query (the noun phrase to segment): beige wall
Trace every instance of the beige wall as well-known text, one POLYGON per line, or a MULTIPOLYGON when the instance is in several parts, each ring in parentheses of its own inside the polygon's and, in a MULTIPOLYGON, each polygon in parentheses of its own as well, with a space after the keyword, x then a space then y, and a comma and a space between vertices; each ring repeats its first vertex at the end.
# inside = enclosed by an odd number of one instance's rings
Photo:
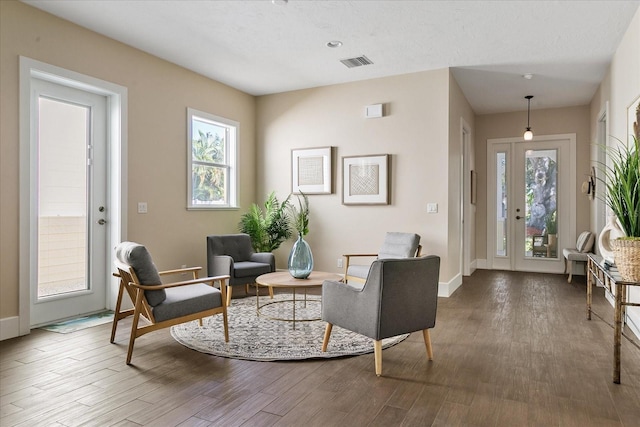
MULTIPOLYGON (((640 95, 640 11, 638 9, 615 54, 606 76, 593 99, 590 106, 590 122, 592 135, 596 135, 598 115, 604 108, 606 102, 609 102, 609 114, 608 119, 610 136, 626 141, 628 137, 627 109, 640 95)), ((635 331, 636 335, 640 336, 640 307, 629 307, 627 311, 629 318, 629 323, 635 331)), ((640 301, 640 289, 630 289, 629 301, 640 301)), ((616 144, 615 140, 609 139, 608 144, 616 144)), ((595 216, 594 210, 592 206, 591 217, 595 216)), ((592 154, 593 161, 596 155, 592 154)))
MULTIPOLYGON (((460 210, 450 206, 449 190, 457 191, 458 181, 456 173, 450 173, 450 154, 449 133, 449 70, 438 70, 259 97, 257 102, 258 178, 257 195, 262 198, 274 189, 282 199, 291 192, 290 151, 295 148, 334 146, 336 153, 333 166, 335 193, 328 195, 310 195, 311 220, 308 241, 313 249, 316 268, 337 272, 336 261, 344 253, 376 252, 388 230, 420 233, 424 253, 442 256, 441 282, 450 280, 458 272, 457 253, 453 263, 450 259, 450 245, 459 246, 456 240, 451 241, 450 223, 460 210), (391 204, 387 206, 346 206, 341 203, 342 168, 341 157, 346 156, 391 153, 391 204), (375 119, 364 119, 364 106, 383 102, 386 116, 375 119), (430 202, 439 203, 438 214, 426 214, 426 205, 430 202)), ((279 266, 285 265, 291 241, 276 252, 279 266)), ((453 94, 458 110, 461 103, 459 94, 453 94)))
POLYGON ((160 269, 178 267, 183 264, 206 266, 205 235, 213 233, 235 231, 242 210, 197 212, 186 210, 187 173, 186 156, 186 108, 191 107, 240 122, 240 205, 246 208, 255 198, 255 98, 229 87, 18 2, 2 0, 0 5, 0 118, 2 125, 0 129, 0 236, 1 246, 0 269, 0 319, 18 315, 18 306, 19 140, 18 121, 19 55, 24 56, 124 86, 128 89, 128 238, 148 245, 160 269), (149 214, 136 214, 137 201, 147 201, 149 214))
MULTIPOLYGON (((579 190, 590 169, 590 147, 589 106, 539 110, 532 110, 530 120, 531 126, 536 136, 559 134, 576 133, 576 236, 580 232, 589 229, 590 222, 589 207, 590 202, 579 190)), ((479 260, 486 260, 487 224, 487 193, 486 189, 487 181, 487 140, 496 138, 521 137, 526 127, 526 111, 510 113, 481 115, 476 116, 475 128, 476 165, 478 172, 478 198, 476 224, 476 252, 479 260)))

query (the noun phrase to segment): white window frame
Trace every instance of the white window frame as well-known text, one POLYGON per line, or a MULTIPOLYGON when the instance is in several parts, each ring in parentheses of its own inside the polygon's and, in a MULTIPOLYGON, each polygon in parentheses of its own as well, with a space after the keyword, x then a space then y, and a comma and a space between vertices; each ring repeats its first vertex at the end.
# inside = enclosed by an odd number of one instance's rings
POLYGON ((187 210, 220 209, 237 209, 238 180, 238 157, 239 123, 235 121, 191 108, 187 108, 187 155, 188 159, 187 170, 187 183, 188 187, 187 196, 187 210), (208 122, 216 126, 222 127, 226 129, 225 143, 225 163, 206 163, 210 166, 223 167, 227 169, 227 182, 225 199, 227 203, 211 203, 193 204, 193 180, 192 175, 194 160, 192 154, 193 132, 193 122, 194 118, 200 121, 208 122))

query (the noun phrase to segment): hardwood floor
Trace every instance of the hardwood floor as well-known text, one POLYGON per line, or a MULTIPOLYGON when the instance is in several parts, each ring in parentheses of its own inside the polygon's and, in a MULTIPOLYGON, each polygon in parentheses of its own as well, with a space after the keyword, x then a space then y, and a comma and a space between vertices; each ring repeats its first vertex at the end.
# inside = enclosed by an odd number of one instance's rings
MULTIPOLYGON (((640 350, 623 338, 621 385, 612 384, 613 331, 602 319, 585 320, 585 278, 578 276, 571 285, 566 283, 566 276, 477 270, 451 298, 440 298, 436 325, 431 334, 435 359, 428 363, 421 333, 413 333, 407 340, 383 352, 383 377, 375 377, 373 354, 339 359, 296 362, 255 362, 220 358, 191 351, 173 340, 166 329, 137 339, 132 366, 125 365, 128 322, 120 326, 116 344, 109 344, 110 324, 65 335, 35 329, 31 335, 0 342, 0 426, 26 425, 67 426, 91 425, 144 426, 378 426, 640 426, 640 350)), ((612 311, 600 288, 594 294, 594 309, 610 322, 612 311)))

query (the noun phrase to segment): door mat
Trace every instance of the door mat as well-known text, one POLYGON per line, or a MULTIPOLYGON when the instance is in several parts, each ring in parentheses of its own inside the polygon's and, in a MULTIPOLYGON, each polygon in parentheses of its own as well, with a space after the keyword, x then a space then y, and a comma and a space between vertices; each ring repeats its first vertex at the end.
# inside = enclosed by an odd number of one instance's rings
POLYGON ((92 315, 75 318, 60 322, 54 323, 40 327, 39 329, 43 329, 48 331, 65 334, 92 327, 112 322, 114 313, 113 311, 106 311, 98 313, 92 315))

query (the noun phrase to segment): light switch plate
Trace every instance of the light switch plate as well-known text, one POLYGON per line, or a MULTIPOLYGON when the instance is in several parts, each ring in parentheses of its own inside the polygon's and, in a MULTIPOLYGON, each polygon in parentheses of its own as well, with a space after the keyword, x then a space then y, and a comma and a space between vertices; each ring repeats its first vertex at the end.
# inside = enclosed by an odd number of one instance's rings
POLYGON ((428 203, 427 206, 427 213, 437 213, 438 211, 438 204, 436 203, 428 203))

